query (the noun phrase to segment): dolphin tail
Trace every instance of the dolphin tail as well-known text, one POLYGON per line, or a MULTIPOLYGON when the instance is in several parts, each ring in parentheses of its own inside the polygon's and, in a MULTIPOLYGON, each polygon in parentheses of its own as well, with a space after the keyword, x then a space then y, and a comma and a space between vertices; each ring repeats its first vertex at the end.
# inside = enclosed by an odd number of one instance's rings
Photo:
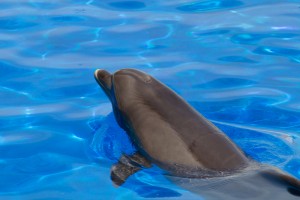
POLYGON ((137 172, 143 168, 147 168, 151 167, 151 163, 144 157, 138 153, 136 153, 130 156, 126 155, 123 155, 117 163, 112 166, 111 171, 111 179, 115 185, 116 184, 118 186, 122 185, 127 179, 128 177, 137 172))

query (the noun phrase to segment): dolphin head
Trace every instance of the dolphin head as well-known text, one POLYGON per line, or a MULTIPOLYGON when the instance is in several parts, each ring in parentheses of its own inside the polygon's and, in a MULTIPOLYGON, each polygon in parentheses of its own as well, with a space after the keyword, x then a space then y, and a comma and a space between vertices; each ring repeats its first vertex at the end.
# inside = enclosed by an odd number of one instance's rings
POLYGON ((114 106, 119 107, 118 102, 126 99, 126 103, 132 101, 132 98, 138 99, 138 96, 142 96, 140 95, 146 92, 144 91, 150 88, 146 87, 153 81, 152 77, 140 71, 133 69, 123 69, 118 71, 113 74, 101 69, 97 69, 94 74, 96 80, 110 100, 114 106))
POLYGON ((106 71, 107 70, 97 69, 94 74, 96 80, 102 89, 110 100, 111 101, 115 116, 119 124, 122 128, 126 126, 122 123, 124 122, 120 114, 120 111, 131 107, 135 105, 143 99, 144 95, 151 95, 151 87, 146 87, 153 83, 153 78, 150 76, 140 71, 133 69, 122 69, 112 74, 106 71))
POLYGON ((151 76, 150 76, 147 74, 138 70, 132 69, 122 69, 116 72, 115 71, 114 77, 113 79, 115 83, 128 82, 133 82, 133 81, 141 86, 140 84, 144 84, 151 83, 152 79, 151 76))

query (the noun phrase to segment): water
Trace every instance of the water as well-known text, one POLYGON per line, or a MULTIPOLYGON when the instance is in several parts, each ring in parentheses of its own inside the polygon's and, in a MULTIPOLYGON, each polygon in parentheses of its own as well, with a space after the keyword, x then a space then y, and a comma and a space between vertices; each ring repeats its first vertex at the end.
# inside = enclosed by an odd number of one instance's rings
POLYGON ((187 191, 166 179, 157 168, 142 171, 131 177, 123 187, 115 188, 111 182, 109 176, 111 166, 123 152, 131 153, 134 149, 125 134, 116 124, 109 101, 94 80, 93 73, 95 69, 100 68, 113 72, 121 68, 131 67, 145 71, 165 83, 182 96, 205 116, 211 120, 239 145, 248 155, 261 162, 276 166, 300 178, 300 151, 299 147, 300 109, 300 48, 300 1, 294 0, 250 0, 216 0, 194 1, 187 0, 161 1, 145 1, 47 0, 2 0, 0 4, 0 178, 0 199, 142 199, 146 197, 159 199, 165 197, 169 199, 201 199, 200 196, 187 191))

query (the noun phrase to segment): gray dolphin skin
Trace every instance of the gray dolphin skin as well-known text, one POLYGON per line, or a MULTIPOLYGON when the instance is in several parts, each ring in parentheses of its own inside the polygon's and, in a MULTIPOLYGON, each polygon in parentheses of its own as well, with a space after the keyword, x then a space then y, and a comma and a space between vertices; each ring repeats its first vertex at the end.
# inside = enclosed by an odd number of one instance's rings
POLYGON ((125 130, 137 150, 133 155, 123 155, 118 162, 111 168, 111 179, 117 185, 122 185, 129 176, 144 168, 150 168, 152 163, 165 170, 167 177, 188 190, 198 193, 208 199, 283 199, 300 199, 300 184, 297 179, 273 167, 260 165, 247 157, 240 148, 236 145, 220 130, 193 108, 183 99, 168 87, 146 73, 133 69, 123 69, 111 74, 104 70, 96 70, 94 75, 96 80, 111 101, 115 117, 120 127, 125 130))

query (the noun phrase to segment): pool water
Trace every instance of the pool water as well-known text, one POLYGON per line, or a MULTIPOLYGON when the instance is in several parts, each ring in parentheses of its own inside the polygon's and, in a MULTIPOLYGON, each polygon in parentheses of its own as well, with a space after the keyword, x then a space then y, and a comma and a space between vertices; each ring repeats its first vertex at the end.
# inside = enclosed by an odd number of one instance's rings
POLYGON ((110 180, 110 168, 123 153, 130 153, 135 150, 123 130, 119 128, 114 118, 109 100, 94 80, 93 72, 98 68, 113 72, 122 68, 133 68, 145 71, 169 86, 221 129, 251 157, 260 162, 276 166, 300 178, 300 10, 300 0, 205 0, 201 1, 179 0, 168 1, 66 0, 1 0, 0 5, 0 189, 0 199, 44 199, 142 199, 147 198, 166 199, 202 199, 201 195, 195 194, 180 187, 165 178, 157 167, 141 171, 132 176, 123 187, 115 187, 110 180))

